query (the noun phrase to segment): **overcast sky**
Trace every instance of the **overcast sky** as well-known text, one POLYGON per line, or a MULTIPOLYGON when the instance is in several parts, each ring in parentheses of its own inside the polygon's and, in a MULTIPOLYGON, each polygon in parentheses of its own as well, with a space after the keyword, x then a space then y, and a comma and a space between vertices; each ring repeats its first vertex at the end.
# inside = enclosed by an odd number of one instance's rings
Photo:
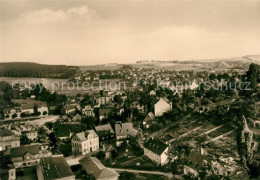
POLYGON ((0 1, 0 8, 0 53, 1 61, 28 61, 47 64, 60 64, 77 65, 102 64, 114 62, 119 63, 132 63, 138 60, 151 60, 155 59, 168 60, 202 59, 241 56, 249 54, 260 54, 260 1, 208 1, 204 0, 182 1, 156 1, 150 2, 142 1, 61 1, 38 1, 0 1))

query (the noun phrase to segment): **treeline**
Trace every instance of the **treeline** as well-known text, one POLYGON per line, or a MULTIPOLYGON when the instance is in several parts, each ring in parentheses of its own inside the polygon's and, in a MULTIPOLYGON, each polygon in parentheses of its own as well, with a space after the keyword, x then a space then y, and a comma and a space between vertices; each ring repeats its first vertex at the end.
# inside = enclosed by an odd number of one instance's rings
POLYGON ((34 63, 26 62, 12 62, 10 63, 0 63, 0 77, 28 77, 33 78, 31 77, 40 78, 68 78, 73 77, 76 73, 78 69, 79 68, 75 66, 57 65, 47 65, 34 63))

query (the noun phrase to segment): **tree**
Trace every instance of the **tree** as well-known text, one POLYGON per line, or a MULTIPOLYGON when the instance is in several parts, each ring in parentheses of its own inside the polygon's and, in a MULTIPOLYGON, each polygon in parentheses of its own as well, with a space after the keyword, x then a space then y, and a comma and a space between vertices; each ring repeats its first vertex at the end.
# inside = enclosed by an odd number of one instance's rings
POLYGON ((63 157, 67 157, 71 155, 72 149, 71 145, 71 141, 69 140, 70 141, 65 141, 64 144, 63 144, 59 147, 59 151, 65 156, 63 157))
POLYGON ((34 114, 35 116, 38 115, 38 108, 36 104, 33 106, 34 114))
POLYGON ((17 116, 16 112, 15 114, 12 115, 12 119, 16 118, 17 116))
POLYGON ((168 167, 171 173, 172 173, 175 179, 175 174, 179 173, 178 172, 178 164, 176 160, 178 157, 178 150, 177 150, 174 148, 170 148, 167 154, 168 158, 168 167))
POLYGON ((53 132, 49 134, 50 145, 55 151, 57 148, 57 140, 55 135, 54 132, 53 132))
POLYGON ((87 127, 87 129, 93 129, 96 125, 96 118, 94 117, 82 117, 81 122, 81 123, 86 125, 87 127))
POLYGON ((114 95, 114 100, 117 104, 121 105, 123 102, 121 95, 116 95, 115 97, 114 95))
POLYGON ((136 179, 136 175, 134 173, 130 173, 125 171, 126 172, 121 172, 120 175, 119 180, 135 180, 136 179))
POLYGON ((105 153, 103 151, 99 151, 96 155, 97 158, 100 159, 104 159, 105 157, 105 153))
POLYGON ((22 134, 20 138, 20 143, 21 145, 25 145, 30 144, 30 140, 29 139, 26 135, 27 134, 22 134))

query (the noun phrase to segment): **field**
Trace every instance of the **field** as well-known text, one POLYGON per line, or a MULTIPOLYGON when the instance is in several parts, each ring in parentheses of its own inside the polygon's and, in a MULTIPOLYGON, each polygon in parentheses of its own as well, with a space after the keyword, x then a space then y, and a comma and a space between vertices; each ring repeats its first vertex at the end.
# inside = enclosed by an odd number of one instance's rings
POLYGON ((99 71, 106 70, 117 70, 121 68, 123 66, 121 65, 108 65, 110 66, 104 65, 91 65, 87 66, 80 66, 80 70, 84 72, 85 71, 94 71, 101 70, 99 71))

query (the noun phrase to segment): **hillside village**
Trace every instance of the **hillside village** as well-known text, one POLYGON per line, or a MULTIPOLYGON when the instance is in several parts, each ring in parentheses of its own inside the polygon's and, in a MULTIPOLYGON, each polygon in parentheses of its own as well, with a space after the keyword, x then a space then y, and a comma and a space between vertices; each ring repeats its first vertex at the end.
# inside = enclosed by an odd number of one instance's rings
MULTIPOLYGON (((72 93, 66 90, 63 94, 60 90, 52 93, 46 86, 39 94, 40 85, 13 90, 9 83, 1 81, 0 95, 2 99, 0 121, 1 179, 37 179, 41 180, 54 179, 197 179, 247 179, 260 177, 260 104, 259 100, 260 88, 260 67, 256 64, 251 64, 246 71, 234 71, 234 69, 228 69, 224 72, 216 71, 182 71, 178 72, 165 69, 136 68, 129 65, 122 66, 119 70, 78 70, 68 82, 77 82, 81 85, 85 82, 97 81, 104 79, 116 82, 126 82, 126 89, 116 89, 102 88, 91 92, 77 91, 72 93), (238 89, 227 89, 228 85, 247 81, 251 82, 249 92, 238 89), (218 90, 204 88, 206 81, 225 88, 218 90), (186 86, 177 86, 177 82, 182 82, 186 86)), ((230 66, 223 62, 216 65, 220 68, 230 66)))

